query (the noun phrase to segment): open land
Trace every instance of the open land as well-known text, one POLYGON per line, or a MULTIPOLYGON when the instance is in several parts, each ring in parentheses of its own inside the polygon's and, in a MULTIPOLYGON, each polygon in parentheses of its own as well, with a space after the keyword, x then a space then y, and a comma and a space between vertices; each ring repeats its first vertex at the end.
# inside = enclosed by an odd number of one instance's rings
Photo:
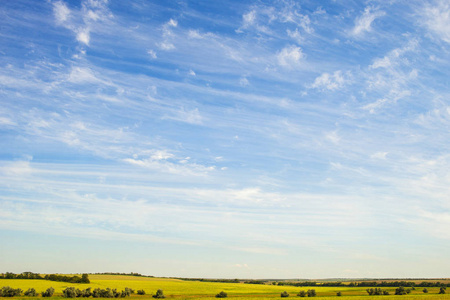
MULTIPOLYGON (((398 296, 394 295, 396 287, 383 287, 383 290, 389 290, 390 296, 369 296, 366 291, 367 287, 305 287, 283 286, 264 284, 227 283, 213 282, 189 281, 179 279, 165 278, 155 278, 134 276, 118 275, 89 275, 90 283, 86 284, 61 282, 35 279, 0 279, 0 287, 4 286, 8 286, 25 290, 29 288, 34 288, 39 292, 43 291, 50 287, 55 288, 55 293, 53 298, 62 299, 62 291, 68 287, 73 287, 81 289, 85 289, 91 287, 92 289, 99 288, 103 289, 108 288, 121 290, 127 287, 137 290, 144 290, 147 295, 131 295, 130 299, 134 300, 151 298, 151 295, 155 294, 158 289, 162 289, 166 298, 185 299, 216 299, 215 295, 222 291, 228 293, 228 298, 249 299, 269 299, 280 298, 280 294, 285 290, 293 297, 297 298, 297 294, 302 290, 315 289, 317 296, 323 299, 336 299, 336 293, 341 292, 342 296, 337 299, 350 299, 354 300, 363 299, 402 299, 450 299, 450 294, 438 294, 440 288, 436 287, 428 288, 429 294, 422 293, 423 288, 417 287, 407 295, 398 296)), ((17 297, 14 299, 37 299, 34 297, 17 297)), ((440 282, 447 282, 441 279, 440 282)), ((421 282, 426 280, 418 280, 421 282)))

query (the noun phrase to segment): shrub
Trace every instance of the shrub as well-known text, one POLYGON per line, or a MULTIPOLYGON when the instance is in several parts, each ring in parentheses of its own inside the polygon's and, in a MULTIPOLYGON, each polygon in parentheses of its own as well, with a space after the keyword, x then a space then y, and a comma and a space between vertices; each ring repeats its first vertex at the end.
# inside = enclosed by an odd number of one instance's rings
POLYGON ((165 298, 165 297, 162 290, 160 289, 158 289, 155 295, 151 296, 154 298, 165 298))
POLYGON ((227 297, 227 293, 223 291, 222 291, 215 296, 217 298, 226 298, 227 297))
POLYGON ((297 294, 297 296, 302 297, 306 297, 307 294, 305 290, 304 292, 303 290, 298 293, 300 294, 297 294))
POLYGON ((423 291, 423 293, 428 293, 428 289, 426 288, 424 288, 423 291))
POLYGON ((407 294, 407 292, 404 288, 404 287, 401 286, 399 287, 395 290, 395 295, 403 295, 407 294))
POLYGON ((342 294, 339 290, 336 294, 336 296, 342 296, 342 294))
POLYGON ((76 289, 73 287, 68 287, 62 291, 63 293, 63 297, 68 298, 75 298, 77 295, 76 289))
POLYGON ((440 287, 439 295, 440 294, 445 294, 446 293, 445 289, 446 291, 446 287, 442 287, 444 286, 440 287))
POLYGON ((146 294, 144 290, 143 289, 141 290, 137 290, 137 294, 140 295, 145 295, 146 294))
POLYGON ((38 296, 38 294, 34 288, 29 288, 28 290, 24 292, 24 294, 25 296, 34 297, 38 296))
POLYGON ((0 291, 0 296, 3 297, 9 297, 20 296, 22 292, 21 288, 15 289, 8 286, 4 286, 0 291))
POLYGON ((88 289, 83 290, 81 296, 84 297, 88 298, 88 297, 92 296, 91 288, 86 288, 88 289))
POLYGON ((289 297, 289 293, 288 295, 287 291, 285 291, 281 293, 281 297, 289 297))
POLYGON ((55 290, 53 290, 55 289, 51 287, 49 288, 45 291, 41 293, 42 297, 52 297, 54 293, 55 290))
POLYGON ((316 291, 313 289, 307 291, 307 296, 310 297, 315 297, 316 295, 316 291))
POLYGON ((389 292, 387 290, 383 290, 383 295, 389 295, 389 292))
POLYGON ((109 288, 103 289, 97 288, 93 290, 92 295, 95 298, 113 298, 114 296, 113 291, 109 288))

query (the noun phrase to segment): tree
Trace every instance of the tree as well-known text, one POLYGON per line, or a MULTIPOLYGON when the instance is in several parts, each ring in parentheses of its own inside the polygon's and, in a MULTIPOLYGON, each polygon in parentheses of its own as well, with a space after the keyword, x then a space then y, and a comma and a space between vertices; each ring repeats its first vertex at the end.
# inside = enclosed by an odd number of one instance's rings
POLYGON ((281 293, 281 297, 289 297, 289 293, 288 295, 287 291, 285 291, 281 293))
POLYGON ((217 298, 226 298, 227 297, 227 293, 223 291, 222 291, 215 296, 217 298))
POLYGON ((395 291, 395 295, 406 295, 407 293, 407 291, 403 288, 405 287, 402 286, 398 287, 395 291))
POLYGON ((426 288, 424 288, 423 291, 423 293, 428 293, 428 289, 426 288))
POLYGON ((307 294, 306 291, 303 290, 298 293, 300 294, 297 294, 297 296, 302 297, 306 297, 307 294))
POLYGON ((164 293, 163 295, 163 290, 159 289, 158 289, 155 295, 151 296, 154 298, 165 298, 164 293))
POLYGON ((307 291, 307 296, 310 297, 315 297, 316 295, 316 291, 313 289, 307 291))
POLYGON ((90 283, 90 281, 88 277, 88 274, 82 274, 81 281, 81 283, 90 283))
POLYGON ((34 288, 29 288, 28 290, 24 292, 24 294, 25 296, 34 297, 38 296, 38 294, 34 288))
POLYGON ((442 286, 440 288, 439 294, 445 294, 446 293, 445 289, 446 291, 446 287, 442 286))
POLYGON ((336 294, 336 296, 342 296, 341 290, 340 292, 339 290, 336 294))
POLYGON ((41 293, 42 297, 52 297, 54 293, 55 290, 53 290, 55 289, 51 287, 49 288, 45 291, 41 293))
POLYGON ((144 290, 143 289, 141 290, 137 290, 137 294, 140 295, 145 295, 146 294, 144 290))

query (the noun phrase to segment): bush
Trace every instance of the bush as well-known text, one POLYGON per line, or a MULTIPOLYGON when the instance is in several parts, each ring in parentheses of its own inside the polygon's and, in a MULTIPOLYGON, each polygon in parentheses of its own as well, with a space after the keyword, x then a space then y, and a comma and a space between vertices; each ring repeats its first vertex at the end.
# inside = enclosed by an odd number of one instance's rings
POLYGON ((55 290, 53 290, 55 289, 51 287, 49 288, 45 291, 41 293, 42 297, 52 297, 54 293, 55 290))
POLYGON ((77 297, 77 292, 75 288, 73 287, 68 287, 62 291, 63 293, 63 297, 68 298, 73 298, 77 297))
POLYGON ((342 294, 339 290, 336 294, 336 296, 342 296, 342 294))
POLYGON ((29 288, 28 290, 24 292, 25 297, 26 296, 33 297, 37 297, 38 295, 38 294, 34 288, 29 288))
POLYGON ((222 291, 215 296, 217 298, 226 298, 227 297, 227 293, 223 291, 222 291))
POLYGON ((426 288, 424 288, 423 291, 423 293, 428 293, 428 289, 426 288))
POLYGON ((303 290, 298 293, 300 294, 297 294, 297 296, 302 297, 306 297, 307 294, 305 290, 304 292, 303 290))
POLYGON ((408 292, 404 289, 405 288, 401 286, 399 287, 395 290, 395 295, 406 295, 407 293, 408 292))
POLYGON ((440 294, 445 294, 446 293, 445 289, 446 291, 446 287, 442 287, 444 286, 440 287, 439 295, 440 294))
POLYGON ((145 295, 146 294, 144 290, 137 290, 137 294, 140 295, 145 295))
POLYGON ((88 289, 83 290, 81 296, 84 297, 88 298, 88 297, 92 296, 91 288, 86 288, 88 289))
POLYGON ((289 293, 288 295, 287 291, 285 291, 281 293, 281 297, 289 297, 289 293))
POLYGON ((162 290, 160 289, 158 289, 155 295, 151 296, 154 298, 165 298, 165 297, 162 290))
POLYGON ((110 288, 103 289, 97 288, 93 290, 92 295, 95 298, 113 298, 114 296, 114 295, 110 288))
POLYGON ((4 286, 0 291, 0 296, 3 297, 9 297, 20 296, 22 292, 21 288, 15 289, 8 286, 4 286))
POLYGON ((313 289, 307 291, 307 296, 310 297, 315 297, 316 295, 316 291, 313 289))
POLYGON ((383 295, 389 295, 389 292, 387 290, 383 290, 383 295))

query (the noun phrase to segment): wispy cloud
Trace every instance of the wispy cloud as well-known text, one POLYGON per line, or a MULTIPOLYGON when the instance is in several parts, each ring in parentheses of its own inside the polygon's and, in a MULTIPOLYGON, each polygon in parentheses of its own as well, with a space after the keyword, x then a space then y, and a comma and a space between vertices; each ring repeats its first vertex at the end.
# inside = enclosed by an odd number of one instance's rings
POLYGON ((355 19, 355 24, 352 30, 351 29, 351 34, 356 37, 363 35, 364 33, 372 31, 372 23, 378 18, 385 16, 386 13, 373 7, 369 6, 364 9, 364 10, 363 14, 359 16, 355 19))

